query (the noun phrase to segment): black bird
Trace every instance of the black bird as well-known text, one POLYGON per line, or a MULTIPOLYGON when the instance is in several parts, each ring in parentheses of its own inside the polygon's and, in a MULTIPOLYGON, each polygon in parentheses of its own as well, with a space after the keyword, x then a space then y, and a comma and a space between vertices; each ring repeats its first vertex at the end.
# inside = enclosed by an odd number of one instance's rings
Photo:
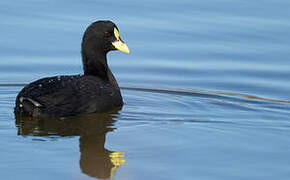
POLYGON ((115 78, 108 66, 107 61, 107 53, 112 50, 118 50, 129 53, 129 49, 120 37, 117 26, 112 21, 98 21, 91 24, 85 31, 82 41, 82 58, 84 73, 84 75, 58 76, 44 78, 31 83, 24 87, 18 95, 16 99, 16 105, 14 111, 16 115, 22 115, 36 117, 60 117, 99 112, 106 112, 122 106, 123 102, 119 87, 115 78))

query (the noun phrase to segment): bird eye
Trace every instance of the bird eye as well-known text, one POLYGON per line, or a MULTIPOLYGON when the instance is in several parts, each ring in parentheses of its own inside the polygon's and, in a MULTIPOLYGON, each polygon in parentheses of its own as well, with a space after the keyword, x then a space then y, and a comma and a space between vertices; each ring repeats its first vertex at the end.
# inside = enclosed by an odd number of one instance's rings
POLYGON ((105 32, 105 36, 108 37, 112 36, 111 35, 111 33, 109 32, 105 32))

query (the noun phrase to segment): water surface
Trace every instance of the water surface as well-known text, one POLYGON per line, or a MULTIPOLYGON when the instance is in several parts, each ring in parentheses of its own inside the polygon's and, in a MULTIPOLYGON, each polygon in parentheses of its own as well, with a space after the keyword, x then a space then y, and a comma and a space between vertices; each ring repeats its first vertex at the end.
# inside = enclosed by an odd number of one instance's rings
POLYGON ((290 172, 289 158, 290 154, 290 99, 289 95, 290 89, 290 31, 290 2, 280 0, 274 1, 262 0, 258 1, 240 0, 233 1, 223 0, 217 2, 212 0, 198 1, 151 1, 137 2, 128 0, 113 3, 105 1, 44 1, 25 0, 7 1, 0 1, 1 34, 0 43, 0 169, 1 177, 5 179, 164 179, 224 179, 288 179, 290 172), (27 119, 13 116, 13 108, 16 95, 26 84, 42 77, 66 74, 81 74, 80 43, 85 28, 92 22, 100 19, 112 19, 118 26, 122 37, 128 45, 131 51, 130 56, 120 52, 111 52, 108 57, 110 66, 120 84, 125 104, 121 110, 103 114, 98 114, 60 119, 27 119))

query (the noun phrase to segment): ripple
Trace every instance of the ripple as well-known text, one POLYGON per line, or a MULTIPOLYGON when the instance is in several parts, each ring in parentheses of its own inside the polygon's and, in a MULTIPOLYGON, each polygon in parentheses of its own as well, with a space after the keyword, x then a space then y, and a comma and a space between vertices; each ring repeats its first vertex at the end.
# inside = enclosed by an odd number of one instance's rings
MULTIPOLYGON (((210 98, 218 98, 223 99, 223 98, 227 99, 228 98, 232 98, 234 99, 235 97, 248 99, 249 100, 254 103, 258 103, 259 102, 254 100, 274 102, 281 103, 290 103, 290 101, 286 100, 270 99, 272 98, 261 97, 253 95, 237 93, 224 92, 218 91, 205 91, 189 89, 168 88, 158 88, 138 87, 121 87, 121 89, 129 90, 142 91, 157 93, 176 94, 180 95, 193 96, 203 97, 210 98)), ((248 102, 249 101, 245 100, 246 101, 248 102)))
MULTIPOLYGON (((116 119, 125 122, 138 122, 137 124, 157 122, 164 123, 164 122, 171 123, 260 123, 259 119, 264 119, 263 121, 275 124, 274 123, 284 122, 290 115, 290 102, 286 100, 273 99, 265 97, 261 97, 247 94, 217 91, 205 91, 193 89, 188 89, 157 87, 131 86, 121 86, 121 88, 125 104, 122 110, 116 119)), ((26 85, 26 83, 13 82, 9 83, 0 83, 1 100, 2 108, 7 105, 11 106, 9 100, 16 95, 18 91, 14 90, 26 85)))

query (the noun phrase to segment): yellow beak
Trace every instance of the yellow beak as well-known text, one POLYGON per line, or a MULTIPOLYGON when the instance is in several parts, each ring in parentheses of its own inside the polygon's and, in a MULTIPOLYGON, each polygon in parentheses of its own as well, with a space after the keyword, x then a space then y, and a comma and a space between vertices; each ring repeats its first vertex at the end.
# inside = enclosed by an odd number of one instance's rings
POLYGON ((127 45, 121 40, 118 30, 115 28, 114 29, 114 34, 117 40, 113 42, 112 43, 113 46, 117 49, 123 52, 127 53, 131 52, 130 51, 127 45))

